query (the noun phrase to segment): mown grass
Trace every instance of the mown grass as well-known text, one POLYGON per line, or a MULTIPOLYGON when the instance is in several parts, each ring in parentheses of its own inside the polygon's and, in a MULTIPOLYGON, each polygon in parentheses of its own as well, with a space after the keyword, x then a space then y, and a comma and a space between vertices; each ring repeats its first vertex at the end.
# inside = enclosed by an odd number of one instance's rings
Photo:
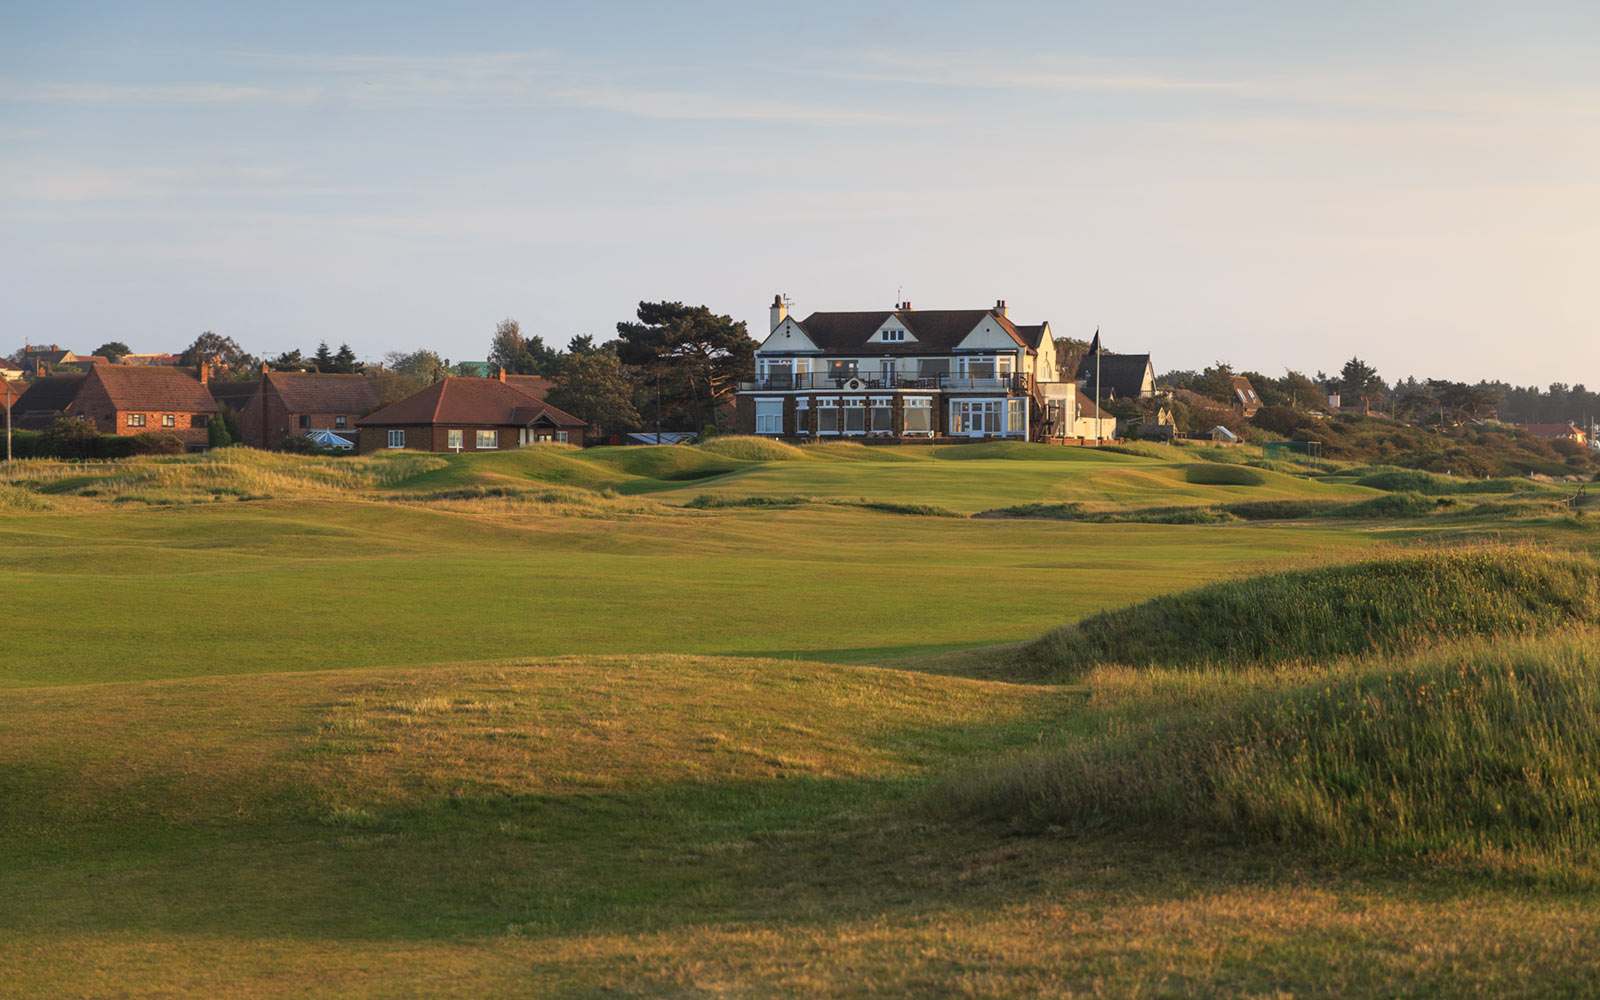
POLYGON ((1155 598, 1130 608, 1099 613, 1048 634, 1022 651, 1019 661, 1032 677, 1070 677, 1100 663, 1194 667, 1312 662, 1373 651, 1394 651, 1463 636, 1511 636, 1539 630, 1600 621, 1600 563, 1584 555, 1502 546, 1481 546, 1389 556, 1351 564, 1270 573, 1155 598))

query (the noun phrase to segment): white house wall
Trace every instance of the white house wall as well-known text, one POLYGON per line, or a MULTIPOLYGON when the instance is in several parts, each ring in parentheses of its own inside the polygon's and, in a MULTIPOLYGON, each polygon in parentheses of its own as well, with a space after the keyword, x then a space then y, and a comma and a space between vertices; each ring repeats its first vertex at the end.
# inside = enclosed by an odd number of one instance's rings
POLYGON ((815 344, 792 318, 787 318, 774 329, 758 350, 762 352, 819 351, 815 344))
POLYGON ((985 317, 957 346, 957 350, 973 350, 984 349, 1013 352, 1021 350, 1016 340, 991 317, 985 317))

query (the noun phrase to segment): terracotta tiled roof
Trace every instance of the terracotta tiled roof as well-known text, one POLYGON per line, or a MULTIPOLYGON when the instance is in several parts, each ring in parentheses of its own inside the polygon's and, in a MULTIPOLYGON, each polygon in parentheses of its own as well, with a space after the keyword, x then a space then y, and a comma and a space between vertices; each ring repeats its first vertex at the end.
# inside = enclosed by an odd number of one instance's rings
POLYGON ((527 413, 530 420, 540 412, 549 412, 554 420, 557 414, 573 422, 563 426, 583 426, 581 422, 512 385, 498 380, 450 376, 355 422, 360 426, 431 425, 438 424, 508 426, 524 425, 527 421, 517 419, 518 410, 527 413))
POLYGON ((268 372, 264 378, 279 394, 290 413, 366 414, 377 408, 377 399, 371 380, 364 375, 274 372, 268 372))
POLYGON ((43 377, 31 384, 21 398, 12 404, 13 423, 24 429, 42 429, 48 426, 55 417, 69 410, 87 376, 82 374, 65 374, 43 377))
POLYGON ((542 417, 547 419, 556 426, 567 427, 582 427, 587 426, 584 421, 560 409, 541 401, 530 406, 518 407, 512 411, 512 422, 519 425, 529 425, 542 417))
POLYGON ((0 379, 0 407, 7 406, 18 401, 27 388, 24 383, 0 379), (9 388, 9 397, 7 392, 9 388))
POLYGON ((1542 438, 1559 438, 1566 437, 1581 438, 1584 434, 1579 428, 1568 423, 1537 423, 1520 425, 1523 430, 1542 438))
POLYGON ((117 411, 168 411, 194 413, 216 413, 219 407, 204 384, 188 370, 164 367, 108 365, 95 365, 87 378, 99 380, 117 411))
POLYGON ((1009 320, 989 310, 904 310, 900 311, 844 312, 818 312, 797 323, 817 347, 826 354, 933 354, 951 352, 986 318, 991 318, 1022 347, 1031 347, 1009 320), (880 343, 868 343, 869 338, 891 316, 895 316, 910 332, 915 341, 880 343))

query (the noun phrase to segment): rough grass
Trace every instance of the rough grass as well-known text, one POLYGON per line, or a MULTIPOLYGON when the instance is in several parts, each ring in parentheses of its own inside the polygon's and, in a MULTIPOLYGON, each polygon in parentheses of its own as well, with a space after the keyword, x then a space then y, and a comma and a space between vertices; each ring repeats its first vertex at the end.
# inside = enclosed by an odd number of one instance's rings
POLYGON ((1507 478, 1479 480, 1465 480, 1417 470, 1403 469, 1382 469, 1365 473, 1354 480, 1355 485, 1391 492, 1409 492, 1432 496, 1468 493, 1483 494, 1513 493, 1540 490, 1539 486, 1526 480, 1507 478))
POLYGON ((1021 660, 1033 677, 1068 677, 1101 663, 1149 666, 1265 665, 1309 661, 1431 644, 1456 636, 1513 635, 1600 619, 1600 563, 1589 557, 1502 545, 1391 556, 1347 565, 1273 573, 1156 598, 1128 608, 1098 614, 1048 634, 1022 651, 1021 660))
POLYGON ((1091 741, 1032 751, 952 779, 944 791, 946 807, 1025 823, 1078 829, 1199 830, 1246 842, 1271 841, 1386 860, 1469 859, 1496 868, 1520 864, 1554 871, 1591 870, 1600 856, 1600 784, 1593 775, 1600 745, 1600 635, 1588 632, 1512 643, 1478 640, 1410 658, 1359 663, 1298 682, 1145 674, 1125 668, 1095 672, 1086 681, 1120 721, 1091 741))
POLYGON ((792 445, 771 439, 751 436, 725 436, 712 438, 698 445, 700 450, 714 454, 746 461, 789 461, 802 459, 807 456, 803 450, 792 445))

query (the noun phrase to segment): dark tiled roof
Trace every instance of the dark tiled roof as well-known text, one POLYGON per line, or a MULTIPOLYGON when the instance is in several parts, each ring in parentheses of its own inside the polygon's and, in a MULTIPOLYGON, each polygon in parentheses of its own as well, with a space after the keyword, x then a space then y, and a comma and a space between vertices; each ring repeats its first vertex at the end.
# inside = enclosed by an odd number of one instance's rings
POLYGON ((81 374, 64 374, 44 377, 33 382, 20 399, 13 403, 12 414, 17 426, 26 429, 43 429, 57 416, 68 411, 88 376, 81 374))
POLYGON ((554 386, 553 379, 542 376, 508 375, 504 378, 506 383, 539 400, 544 400, 550 388, 554 386))
POLYGON ((237 411, 259 390, 259 381, 239 381, 215 379, 208 382, 207 389, 215 401, 227 403, 237 411))
POLYGON ((196 413, 215 413, 220 409, 205 385, 188 370, 165 367, 107 365, 94 365, 88 378, 99 380, 117 411, 166 411, 196 413))
POLYGON ((290 413, 366 414, 377 408, 377 399, 371 380, 364 375, 268 372, 264 378, 279 394, 290 413))
POLYGON ((517 418, 518 411, 526 412, 530 420, 539 413, 548 412, 553 420, 558 416, 572 422, 563 426, 584 426, 581 421, 537 399, 515 386, 492 379, 450 376, 357 421, 358 426, 427 425, 443 424, 517 426, 528 422, 517 418))
POLYGON ((1025 326, 1015 326, 1015 332, 1029 348, 1037 351, 1040 347, 1047 324, 1042 324, 1025 326))
POLYGON ((1030 347, 1010 321, 989 310, 924 310, 926 311, 818 312, 797 323, 822 352, 828 354, 934 354, 951 352, 986 318, 991 318, 1021 346, 1030 347), (869 338, 891 316, 895 316, 910 332, 915 341, 880 343, 868 343, 869 338))
POLYGON ((1102 352, 1084 356, 1075 375, 1075 380, 1086 380, 1089 394, 1094 394, 1097 362, 1104 388, 1119 397, 1136 397, 1141 394, 1145 375, 1150 362, 1150 354, 1115 354, 1102 352))

